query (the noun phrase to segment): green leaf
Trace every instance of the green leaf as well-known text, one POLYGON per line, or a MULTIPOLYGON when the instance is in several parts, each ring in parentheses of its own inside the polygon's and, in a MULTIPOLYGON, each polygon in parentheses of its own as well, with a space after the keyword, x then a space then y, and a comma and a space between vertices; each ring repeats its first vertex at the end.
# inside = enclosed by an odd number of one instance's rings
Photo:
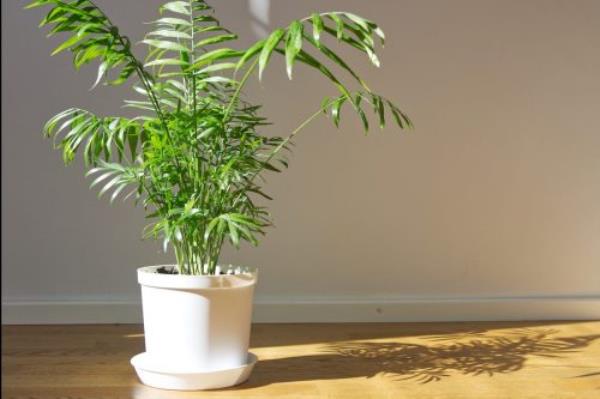
POLYGON ((129 64, 123 68, 119 74, 117 79, 111 80, 113 81, 107 82, 111 85, 118 85, 122 84, 132 75, 136 72, 136 66, 133 64, 129 64))
POLYGON ((24 9, 30 9, 39 7, 54 3, 54 1, 52 0, 36 0, 25 6, 24 9))
POLYGON ((210 45, 212 45, 220 43, 237 39, 237 35, 233 34, 228 34, 224 35, 217 35, 200 41, 195 44, 196 48, 201 48, 210 45))
POLYGON ((340 111, 341 107, 346 100, 347 100, 347 96, 343 96, 340 98, 331 105, 331 115, 333 120, 336 127, 339 127, 340 117, 340 111))
POLYGON ((298 21, 294 21, 289 27, 287 33, 287 37, 285 46, 286 60, 286 69, 289 79, 292 79, 292 71, 294 62, 297 55, 300 51, 302 47, 303 27, 302 23, 298 21))
POLYGON ((66 49, 72 46, 83 39, 88 35, 84 34, 82 35, 75 35, 71 37, 53 50, 51 54, 52 56, 57 54, 66 49))
POLYGON ((317 13, 313 13, 311 17, 311 22, 313 26, 313 35, 314 39, 318 42, 320 41, 320 35, 323 30, 323 22, 320 15, 317 13))
POLYGON ((155 110, 151 102, 147 101, 140 101, 124 100, 125 104, 123 107, 140 109, 143 110, 149 111, 153 111, 155 110))
POLYGON ((207 240, 210 238, 212 232, 217 225, 222 223, 224 222, 220 217, 216 217, 211 220, 208 224, 204 234, 204 239, 207 240))
POLYGON ((259 80, 261 80, 263 72, 271 56, 273 51, 279 43, 283 37, 285 33, 284 29, 279 28, 272 32, 270 36, 267 39, 259 57, 259 80))
MULTIPOLYGON (((90 189, 109 177, 114 175, 114 174, 118 172, 114 170, 110 170, 109 172, 102 174, 93 181, 90 185, 90 189)), ((99 170, 107 170, 104 168, 99 168, 97 169, 93 169, 87 174, 93 174, 90 172, 94 171, 99 170)))
POLYGON ((369 124, 368 119, 364 111, 361 106, 361 103, 363 98, 362 93, 358 93, 354 99, 354 101, 353 101, 355 109, 359 116, 363 125, 363 128, 365 132, 365 134, 367 134, 369 129, 369 124))
POLYGON ((179 18, 169 17, 164 17, 154 21, 155 24, 160 25, 175 25, 190 26, 192 25, 190 21, 179 18))
POLYGON ((151 61, 145 64, 144 63, 144 67, 163 66, 185 66, 189 64, 179 59, 170 58, 166 58, 164 59, 159 59, 151 61))
POLYGON ((98 68, 97 78, 96 79, 90 90, 95 88, 100 82, 106 73, 109 67, 109 63, 106 61, 100 64, 98 68))
POLYGON ((383 129, 385 125, 385 111, 384 104, 381 98, 382 97, 376 96, 378 95, 373 95, 373 99, 375 108, 378 115, 380 128, 383 129))
POLYGON ((219 49, 213 50, 205 53, 198 57, 195 62, 191 67, 192 70, 196 69, 201 66, 217 61, 221 59, 230 58, 234 58, 240 56, 242 53, 239 51, 227 48, 221 48, 219 49))
POLYGON ((341 40, 344 34, 344 30, 345 26, 343 20, 336 14, 330 14, 329 17, 334 21, 336 25, 337 39, 341 40))
POLYGON ((225 77, 221 76, 208 76, 210 77, 203 78, 199 80, 199 82, 206 83, 224 83, 233 85, 237 85, 239 82, 230 78, 225 77))
POLYGON ((354 22, 361 27, 364 31, 369 32, 370 30, 369 24, 367 20, 357 15, 351 13, 345 12, 342 14, 344 15, 349 19, 354 22))
POLYGON ((201 74, 210 73, 227 69, 232 69, 236 68, 236 64, 234 63, 218 63, 216 64, 210 65, 197 71, 198 74, 201 74))
MULTIPOLYGON (((364 32, 354 29, 353 32, 358 36, 359 40, 356 39, 344 34, 341 38, 341 41, 367 54, 372 64, 378 67, 380 66, 379 60, 374 50, 372 41, 369 36, 365 35, 364 32)), ((338 37, 338 31, 325 26, 323 30, 333 36, 338 37)), ((352 30, 352 27, 347 26, 348 29, 352 30)))
POLYGON ((235 223, 231 221, 228 221, 229 232, 231 241, 232 243, 236 248, 239 247, 239 234, 237 230, 237 227, 235 223))
POLYGON ((380 67, 380 63, 379 59, 375 53, 367 47, 365 49, 373 65, 377 66, 375 67, 380 67))
POLYGON ((348 90, 330 70, 323 65, 317 60, 305 51, 301 49, 298 55, 298 60, 318 70, 325 76, 333 82, 340 92, 348 97, 352 97, 348 90))
POLYGON ((365 90, 370 91, 370 90, 362 78, 360 78, 346 62, 340 57, 326 46, 324 44, 320 44, 316 42, 310 37, 305 35, 306 40, 308 41, 320 51, 331 60, 348 72, 358 81, 365 90))
POLYGON ((271 200, 273 200, 274 199, 262 191, 258 189, 254 188, 247 188, 246 190, 247 192, 251 192, 261 196, 266 199, 271 200))
POLYGON ((139 138, 137 134, 133 134, 129 133, 131 134, 127 134, 127 139, 129 146, 131 157, 132 160, 136 158, 138 142, 139 138))
POLYGON ((385 43, 385 35, 382 29, 378 27, 377 26, 374 30, 375 34, 380 38, 381 45, 383 46, 385 43))
POLYGON ((123 189, 127 187, 127 184, 121 184, 116 188, 111 196, 110 201, 110 203, 113 203, 114 201, 122 191, 123 189))
POLYGON ((191 11, 189 7, 189 3, 185 1, 171 1, 173 2, 166 3, 161 6, 161 12, 165 10, 166 10, 177 13, 186 15, 190 15, 191 11))
POLYGON ((148 33, 147 36, 157 36, 169 38, 186 39, 191 39, 192 37, 191 35, 187 33, 182 31, 163 29, 155 31, 153 31, 148 33))
POLYGON ((238 70, 251 58, 262 50, 266 42, 266 39, 261 39, 254 44, 244 52, 244 53, 238 62, 236 66, 236 70, 238 70))
POLYGON ((168 50, 189 52, 188 48, 179 43, 163 40, 146 39, 141 42, 151 46, 157 48, 168 50))
POLYGON ((59 121, 74 114, 75 113, 79 112, 79 109, 75 108, 70 108, 58 114, 53 117, 44 125, 43 129, 47 136, 50 136, 53 132, 54 129, 59 121))
POLYGON ((77 54, 75 57, 75 66, 78 70, 82 65, 87 63, 96 58, 100 57, 105 54, 105 50, 103 47, 99 46, 92 45, 86 49, 79 52, 77 54))
POLYGON ((386 99, 386 103, 387 103, 398 126, 403 129, 408 128, 410 129, 414 127, 411 120, 394 104, 390 101, 386 99))
POLYGON ((112 179, 105 184, 103 188, 99 191, 98 196, 99 199, 101 197, 114 186, 121 180, 121 176, 119 175, 118 175, 112 179))
POLYGON ((76 35, 82 37, 85 33, 89 32, 94 33, 110 33, 105 29, 104 25, 97 23, 85 23, 87 24, 82 24, 77 31, 76 35))

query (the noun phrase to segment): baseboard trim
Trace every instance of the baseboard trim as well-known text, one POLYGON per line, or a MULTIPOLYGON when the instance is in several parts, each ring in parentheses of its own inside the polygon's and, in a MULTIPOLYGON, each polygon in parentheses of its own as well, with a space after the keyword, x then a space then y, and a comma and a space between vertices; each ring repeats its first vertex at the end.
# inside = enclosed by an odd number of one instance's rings
MULTIPOLYGON (((600 320, 600 297, 516 297, 498 298, 370 299, 366 300, 330 299, 308 300, 257 300, 254 309, 254 322, 261 322, 414 322, 437 321, 507 321, 530 320, 600 320)), ((2 305, 2 324, 87 324, 140 323, 142 319, 141 307, 138 301, 132 300, 122 301, 5 301, 2 305)))

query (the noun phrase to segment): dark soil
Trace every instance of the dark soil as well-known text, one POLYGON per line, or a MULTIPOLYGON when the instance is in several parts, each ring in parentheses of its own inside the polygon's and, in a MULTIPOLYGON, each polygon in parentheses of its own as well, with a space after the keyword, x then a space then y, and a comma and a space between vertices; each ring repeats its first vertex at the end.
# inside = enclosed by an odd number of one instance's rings
MULTIPOLYGON (((162 274, 177 275, 179 274, 176 268, 172 266, 162 266, 156 269, 156 273, 162 274)), ((227 273, 223 271, 220 271, 219 275, 226 275, 227 273)))
POLYGON ((160 274, 169 274, 174 275, 178 274, 178 272, 176 268, 171 266, 163 266, 156 269, 156 272, 160 274))

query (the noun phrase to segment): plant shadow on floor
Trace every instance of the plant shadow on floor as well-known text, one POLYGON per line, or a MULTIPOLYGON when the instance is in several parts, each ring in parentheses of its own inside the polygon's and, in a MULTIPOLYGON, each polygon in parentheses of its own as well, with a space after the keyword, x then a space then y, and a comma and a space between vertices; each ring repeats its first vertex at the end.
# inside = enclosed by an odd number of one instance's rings
POLYGON ((388 342, 351 342, 326 344, 321 354, 258 361, 250 381, 233 389, 252 388, 276 383, 363 377, 372 377, 376 375, 384 375, 395 380, 410 380, 424 384, 442 380, 457 374, 477 376, 482 374, 490 376, 518 371, 524 367, 529 356, 550 357, 557 357, 576 352, 588 346, 595 340, 600 338, 600 334, 571 337, 552 338, 557 330, 521 329, 500 335, 470 334, 431 337, 425 338, 426 344, 418 343, 388 342))

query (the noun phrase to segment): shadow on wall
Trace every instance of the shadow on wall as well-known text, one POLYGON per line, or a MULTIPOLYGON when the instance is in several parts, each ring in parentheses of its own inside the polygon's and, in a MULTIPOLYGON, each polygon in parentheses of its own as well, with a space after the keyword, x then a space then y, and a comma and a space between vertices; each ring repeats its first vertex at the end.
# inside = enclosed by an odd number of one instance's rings
POLYGON ((259 39, 265 38, 270 33, 269 24, 270 4, 270 0, 248 0, 248 8, 250 16, 250 25, 253 32, 256 38, 259 39))
POLYGON ((423 384, 438 381, 457 373, 474 376, 484 374, 491 376, 501 373, 510 373, 522 369, 529 356, 555 357, 587 347, 595 340, 600 338, 600 334, 562 338, 550 338, 557 330, 534 330, 525 329, 494 337, 490 337, 485 335, 463 342, 455 336, 429 338, 432 344, 419 344, 396 342, 360 342, 327 345, 322 354, 260 361, 257 365, 249 382, 234 389, 252 388, 275 383, 362 377, 372 377, 380 373, 396 380, 412 380, 423 384))

